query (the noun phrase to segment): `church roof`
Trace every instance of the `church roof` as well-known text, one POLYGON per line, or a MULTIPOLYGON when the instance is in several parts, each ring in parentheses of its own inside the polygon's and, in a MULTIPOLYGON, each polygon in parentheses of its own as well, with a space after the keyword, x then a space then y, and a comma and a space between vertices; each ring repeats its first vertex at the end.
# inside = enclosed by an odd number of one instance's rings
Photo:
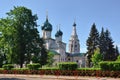
POLYGON ((46 20, 43 25, 42 27, 41 25, 41 29, 47 31, 52 31, 52 26, 49 22, 47 17, 46 20))
POLYGON ((63 34, 63 33, 60 29, 56 32, 55 37, 57 37, 64 35, 63 34))
POLYGON ((84 56, 84 53, 73 53, 75 54, 71 54, 74 56, 84 56))
POLYGON ((72 57, 76 57, 77 56, 81 57, 85 55, 85 53, 77 53, 71 54, 73 53, 67 53, 66 51, 66 55, 72 57))
POLYGON ((61 55, 59 53, 54 50, 50 50, 48 51, 55 55, 61 55))

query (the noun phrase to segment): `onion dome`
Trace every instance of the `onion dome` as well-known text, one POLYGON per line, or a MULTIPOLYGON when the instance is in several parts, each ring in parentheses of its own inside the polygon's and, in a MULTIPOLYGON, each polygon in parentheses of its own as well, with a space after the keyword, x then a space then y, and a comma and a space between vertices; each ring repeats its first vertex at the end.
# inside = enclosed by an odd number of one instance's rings
POLYGON ((63 35, 63 32, 60 30, 58 30, 55 35, 55 37, 58 37, 63 35))
POLYGON ((52 31, 52 26, 49 22, 47 17, 46 20, 43 25, 42 27, 41 25, 41 29, 47 31, 52 31))
POLYGON ((73 26, 76 26, 76 23, 74 22, 73 26))

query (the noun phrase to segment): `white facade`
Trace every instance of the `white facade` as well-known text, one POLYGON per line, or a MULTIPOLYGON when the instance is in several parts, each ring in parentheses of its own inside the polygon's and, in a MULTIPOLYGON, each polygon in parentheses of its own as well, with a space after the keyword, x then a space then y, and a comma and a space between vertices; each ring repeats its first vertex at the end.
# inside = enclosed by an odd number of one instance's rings
POLYGON ((76 24, 74 22, 73 26, 73 30, 69 41, 69 53, 74 53, 72 54, 76 53, 80 53, 80 46, 78 36, 76 30, 76 24))
POLYGON ((76 30, 76 25, 74 22, 73 27, 73 28, 71 36, 69 42, 69 53, 66 52, 66 43, 63 42, 62 39, 63 34, 61 30, 60 29, 56 32, 55 37, 55 39, 51 38, 52 29, 52 25, 48 22, 48 19, 46 19, 46 21, 42 27, 42 36, 45 41, 45 46, 48 50, 52 50, 56 51, 59 55, 55 55, 54 58, 56 60, 54 64, 53 62, 54 66, 57 62, 61 62, 70 61, 77 62, 80 66, 84 64, 81 63, 84 63, 84 57, 85 56, 81 55, 80 50, 80 46, 78 36, 76 30))
POLYGON ((42 34, 44 39, 47 39, 51 38, 51 31, 43 31, 42 34))

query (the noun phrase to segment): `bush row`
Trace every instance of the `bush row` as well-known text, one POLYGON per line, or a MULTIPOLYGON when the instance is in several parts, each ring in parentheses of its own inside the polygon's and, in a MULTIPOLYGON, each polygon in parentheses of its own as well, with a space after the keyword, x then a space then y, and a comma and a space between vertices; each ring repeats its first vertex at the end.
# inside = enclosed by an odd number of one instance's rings
MULTIPOLYGON (((40 68, 40 64, 38 63, 34 63, 32 64, 27 64, 27 68, 22 68, 24 71, 24 69, 27 70, 25 69, 34 70, 38 70, 40 68)), ((5 70, 8 70, 15 69, 20 70, 18 69, 22 70, 19 68, 14 68, 14 65, 12 64, 6 64, 1 67, 5 70)))
POLYGON ((30 74, 45 75, 54 75, 58 76, 62 75, 67 76, 77 76, 75 77, 82 76, 88 76, 103 77, 119 77, 120 79, 120 71, 108 71, 94 70, 0 70, 0 74, 30 74))
MULTIPOLYGON (((74 62, 62 62, 62 63, 59 63, 59 68, 60 70, 76 70, 77 69, 77 63, 74 62)), ((27 64, 27 67, 29 70, 38 70, 41 66, 39 63, 27 64)), ((10 70, 15 67, 12 64, 5 64, 5 65, 3 65, 3 68, 4 70, 10 70)), ((51 68, 48 68, 48 69, 51 69, 51 68)), ((54 68, 56 70, 56 68, 54 68)), ((47 69, 47 68, 46 69, 47 69)), ((58 68, 57 69, 58 69, 58 68)))
POLYGON ((60 63, 59 64, 59 69, 62 70, 76 70, 78 66, 76 62, 62 62, 60 63))
POLYGON ((99 63, 101 70, 106 70, 109 71, 107 70, 112 71, 120 71, 120 62, 116 61, 104 61, 99 63))
POLYGON ((27 64, 28 69, 33 70, 38 70, 40 68, 40 64, 38 63, 35 63, 31 64, 27 64))
MULTIPOLYGON (((56 70, 60 69, 58 70, 102 70, 113 71, 120 71, 120 62, 112 61, 113 62, 109 61, 103 61, 105 62, 100 62, 99 66, 100 64, 100 68, 80 68, 78 69, 78 67, 77 63, 73 62, 65 62, 59 63, 59 67, 57 68, 44 68, 46 69, 42 68, 45 70, 52 70, 50 69, 54 70, 52 69, 56 70)), ((30 70, 40 70, 41 68, 40 69, 41 65, 38 63, 34 63, 32 64, 27 64, 27 68, 30 70)), ((7 65, 3 65, 3 69, 6 70, 10 70, 15 67, 11 64, 5 64, 7 65)))
POLYGON ((1 67, 6 70, 10 70, 15 67, 14 66, 13 64, 12 64, 6 64, 1 67))
POLYGON ((93 70, 91 71, 101 70, 101 68, 79 68, 76 70, 93 70))

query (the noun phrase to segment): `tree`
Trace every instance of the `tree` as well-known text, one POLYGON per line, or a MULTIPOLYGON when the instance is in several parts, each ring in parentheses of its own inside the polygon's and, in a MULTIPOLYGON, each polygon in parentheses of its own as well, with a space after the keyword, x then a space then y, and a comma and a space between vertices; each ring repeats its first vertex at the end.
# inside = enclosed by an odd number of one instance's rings
POLYGON ((99 61, 100 63, 103 59, 101 52, 100 54, 100 49, 98 47, 94 52, 94 54, 93 54, 91 59, 94 67, 99 67, 99 61))
MULTIPOLYGON (((11 49, 11 53, 14 54, 15 54, 15 56, 13 55, 16 59, 15 61, 18 65, 19 63, 21 68, 24 63, 24 62, 29 63, 30 63, 30 61, 34 60, 33 57, 35 57, 39 60, 35 61, 32 62, 38 62, 42 64, 44 64, 39 61, 42 60, 43 60, 41 56, 43 56, 45 54, 47 54, 46 50, 43 45, 43 40, 40 38, 39 33, 37 29, 37 24, 36 20, 38 19, 37 16, 38 15, 33 15, 31 10, 26 8, 27 7, 14 7, 14 9, 7 13, 7 18, 5 19, 9 19, 11 21, 10 24, 9 23, 5 23, 7 24, 11 26, 9 31, 12 37, 9 37, 10 39, 9 43, 6 44, 5 47, 7 44, 11 46, 8 47, 7 49, 11 49), (10 44, 11 42, 12 46, 11 45, 10 44)), ((44 61, 46 62, 47 60, 46 61, 47 57, 47 56, 48 55, 44 56, 44 61)), ((3 37, 6 39, 6 36, 3 37)), ((6 34, 9 35, 9 33, 6 34)), ((5 30, 6 32, 6 29, 5 30)))
POLYGON ((105 33, 103 27, 100 35, 100 45, 99 43, 100 52, 103 56, 103 60, 106 61, 111 61, 116 60, 119 53, 117 47, 115 50, 113 43, 114 43, 110 35, 110 34, 109 30, 106 30, 105 33))
POLYGON ((37 50, 36 48, 36 53, 34 55, 32 59, 33 62, 36 63, 40 63, 41 65, 42 66, 47 64, 48 54, 47 50, 46 49, 43 44, 44 42, 42 38, 41 38, 40 42, 39 47, 37 50), (41 52, 37 53, 39 50, 41 52))
POLYGON ((118 45, 117 47, 116 45, 115 52, 115 58, 117 59, 119 55, 118 45))
POLYGON ((106 52, 104 56, 104 60, 107 61, 112 61, 116 59, 115 54, 115 49, 113 43, 114 43, 110 35, 110 34, 109 30, 106 30, 105 34, 105 38, 106 42, 105 40, 106 48, 106 52))
POLYGON ((41 47, 41 51, 40 54, 41 52, 40 61, 41 65, 43 65, 47 64, 48 55, 46 49, 43 47, 41 47))
POLYGON ((99 43, 100 52, 103 56, 103 59, 105 59, 106 49, 107 51, 107 46, 106 41, 107 43, 105 35, 104 28, 102 26, 102 30, 100 34, 100 45, 99 43))
POLYGON ((48 53, 47 66, 52 66, 52 65, 54 61, 53 56, 54 58, 54 56, 53 52, 49 51, 48 53))
POLYGON ((87 60, 88 58, 87 62, 87 66, 90 67, 91 58, 94 53, 94 51, 99 45, 99 33, 97 29, 96 30, 96 26, 95 23, 94 23, 91 28, 91 30, 88 38, 86 42, 88 43, 86 43, 87 45, 87 51, 88 49, 87 54, 87 60))
POLYGON ((12 63, 11 64, 15 62, 17 60, 15 58, 16 54, 12 53, 12 50, 14 50, 13 47, 14 49, 13 45, 14 47, 14 39, 13 35, 15 30, 14 29, 12 26, 13 26, 12 21, 10 19, 6 18, 7 19, 0 19, 0 30, 1 34, 0 39, 0 51, 1 53, 0 54, 4 57, 1 57, 3 61, 0 61, 4 64, 8 63, 12 63))
POLYGON ((120 61, 120 55, 118 56, 116 61, 120 61))

